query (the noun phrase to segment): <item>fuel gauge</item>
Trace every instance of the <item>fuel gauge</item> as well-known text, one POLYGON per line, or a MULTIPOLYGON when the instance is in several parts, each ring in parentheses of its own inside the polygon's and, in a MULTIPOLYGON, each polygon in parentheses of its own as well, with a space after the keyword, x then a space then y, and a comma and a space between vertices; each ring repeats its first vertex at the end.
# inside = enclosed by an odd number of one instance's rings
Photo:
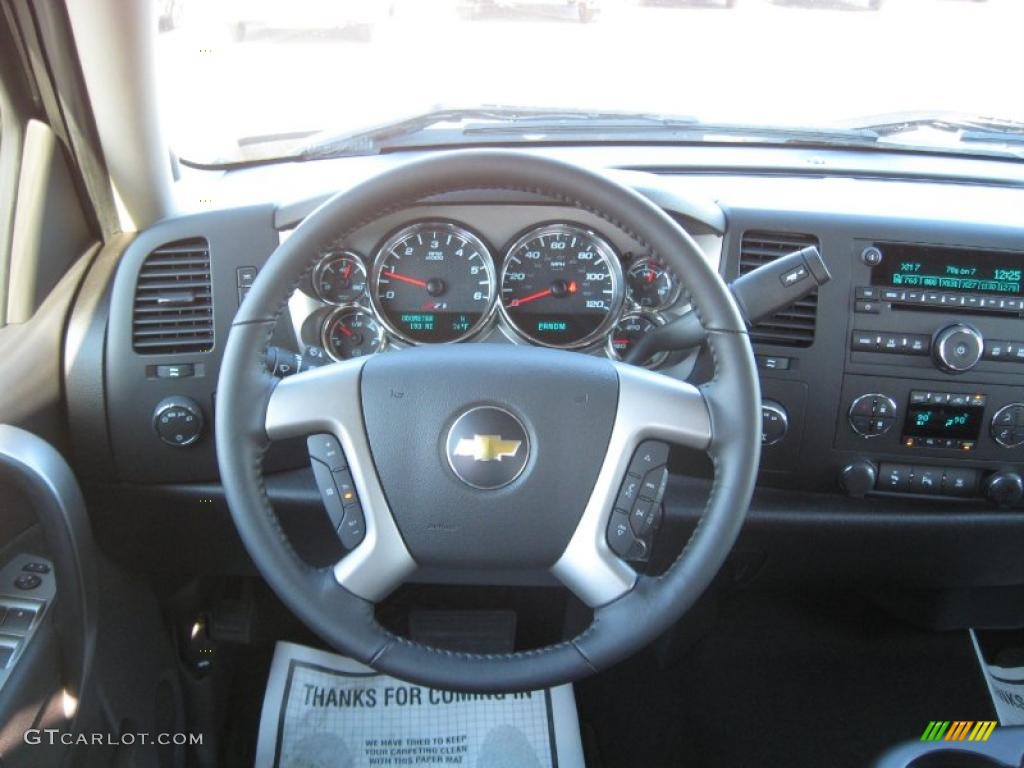
MULTIPOLYGON (((613 359, 622 361, 641 337, 653 329, 665 323, 664 319, 659 315, 647 312, 630 312, 623 315, 614 328, 608 338, 607 345, 607 353, 613 359)), ((643 363, 644 367, 655 368, 662 364, 668 356, 668 352, 659 352, 643 363)))
POLYGON ((678 279, 669 269, 652 258, 648 257, 636 261, 628 270, 626 276, 630 298, 635 305, 646 310, 660 310, 671 306, 679 296, 680 286, 678 279))
POLYGON ((322 337, 323 347, 334 360, 340 361, 372 354, 383 350, 387 344, 383 328, 369 311, 357 306, 345 306, 337 309, 328 316, 323 326, 322 337))

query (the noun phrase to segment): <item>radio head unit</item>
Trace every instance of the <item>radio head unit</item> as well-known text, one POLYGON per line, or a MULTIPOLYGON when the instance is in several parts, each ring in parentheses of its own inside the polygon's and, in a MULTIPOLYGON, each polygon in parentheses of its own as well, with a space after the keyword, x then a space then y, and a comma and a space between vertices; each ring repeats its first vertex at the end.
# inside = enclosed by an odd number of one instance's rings
POLYGON ((884 256, 871 270, 871 284, 886 288, 992 295, 1016 298, 1024 297, 1022 274, 1024 258, 1021 254, 993 251, 906 244, 878 243, 874 245, 884 256))

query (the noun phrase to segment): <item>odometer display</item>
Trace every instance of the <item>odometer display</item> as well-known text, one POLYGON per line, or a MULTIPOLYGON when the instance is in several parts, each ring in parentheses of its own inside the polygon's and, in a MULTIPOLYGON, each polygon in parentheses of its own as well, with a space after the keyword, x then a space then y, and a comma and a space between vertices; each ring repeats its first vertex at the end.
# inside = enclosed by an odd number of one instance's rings
POLYGON ((501 274, 501 309, 508 323, 522 336, 535 343, 551 347, 576 348, 592 343, 601 337, 612 327, 623 303, 623 280, 620 262, 610 244, 592 232, 572 224, 550 224, 532 230, 515 241, 506 253, 501 274))
POLYGON ((489 320, 494 305, 495 289, 495 271, 490 253, 479 237, 459 226, 448 222, 419 222, 390 235, 379 250, 373 267, 371 297, 374 307, 389 332, 410 343, 433 343, 459 341, 472 335, 489 320))

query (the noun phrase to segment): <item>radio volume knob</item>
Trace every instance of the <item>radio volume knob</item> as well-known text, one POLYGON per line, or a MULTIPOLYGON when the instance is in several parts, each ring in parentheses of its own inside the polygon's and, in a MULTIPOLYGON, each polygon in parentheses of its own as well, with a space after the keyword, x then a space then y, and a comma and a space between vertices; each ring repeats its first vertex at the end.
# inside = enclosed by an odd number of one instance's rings
POLYGON ((981 359, 984 348, 984 341, 982 335, 975 329, 962 324, 954 324, 939 331, 936 335, 933 345, 935 360, 939 367, 948 372, 955 373, 961 373, 972 369, 981 359))

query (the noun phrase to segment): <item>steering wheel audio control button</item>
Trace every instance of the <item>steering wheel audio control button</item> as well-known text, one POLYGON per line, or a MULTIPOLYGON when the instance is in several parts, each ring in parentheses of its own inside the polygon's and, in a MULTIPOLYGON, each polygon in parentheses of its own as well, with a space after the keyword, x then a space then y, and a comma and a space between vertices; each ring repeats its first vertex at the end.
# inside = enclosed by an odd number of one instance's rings
POLYGON ((630 519, 632 530, 637 537, 645 539, 651 535, 660 523, 661 511, 660 504, 652 500, 640 499, 634 507, 630 519))
POLYGON ((667 484, 668 474, 668 470, 664 467, 660 467, 649 472, 645 475, 641 485, 640 495, 643 498, 651 500, 660 501, 664 493, 667 484))
POLYGON ((337 532, 343 546, 350 551, 360 544, 365 536, 365 521, 361 505, 357 502, 345 508, 344 518, 338 528, 337 532))
POLYGON ((641 476, 632 474, 627 474, 621 486, 619 494, 616 503, 616 507, 626 509, 631 509, 635 501, 639 498, 640 488, 642 480, 641 476))
POLYGON ((320 461, 313 459, 311 462, 318 489, 324 506, 334 528, 341 524, 344 516, 344 509, 341 497, 330 469, 320 461))
POLYGON ((328 434, 318 434, 307 437, 307 447, 311 458, 320 461, 333 471, 347 469, 347 463, 343 452, 336 438, 328 434))
POLYGON ((615 509, 612 513, 607 532, 607 538, 609 546, 618 556, 625 559, 629 557, 634 550, 637 542, 630 523, 630 515, 622 509, 615 509))
POLYGON ((665 443, 653 440, 649 440, 640 444, 636 450, 627 471, 631 474, 642 476, 648 471, 662 466, 668 462, 669 446, 665 443))

